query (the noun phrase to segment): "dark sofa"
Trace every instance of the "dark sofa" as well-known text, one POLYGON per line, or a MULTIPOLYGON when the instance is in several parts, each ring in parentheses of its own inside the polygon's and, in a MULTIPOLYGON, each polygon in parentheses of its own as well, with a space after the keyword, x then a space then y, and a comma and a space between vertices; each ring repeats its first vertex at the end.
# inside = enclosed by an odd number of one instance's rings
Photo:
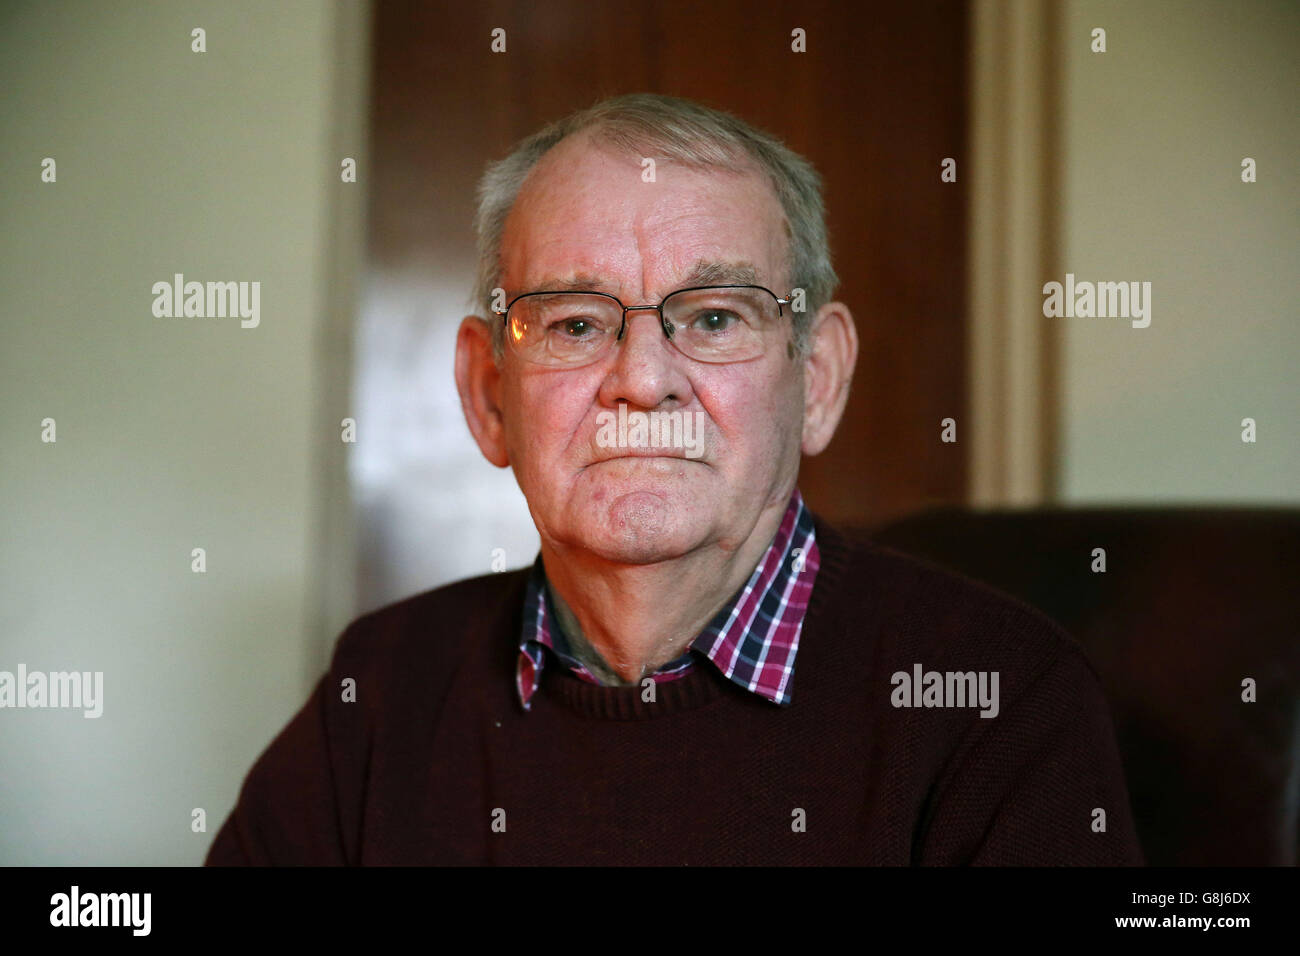
POLYGON ((1149 865, 1295 865, 1300 854, 1300 510, 1212 508, 1084 509, 978 512, 943 509, 900 520, 871 532, 879 543, 938 563, 990 584, 1043 610, 1076 636, 1097 669, 1111 705, 1137 827, 1149 865), (1256 702, 1243 703, 1243 679, 1256 681, 1256 702), (1106 572, 1093 572, 1094 548, 1105 549, 1106 572))

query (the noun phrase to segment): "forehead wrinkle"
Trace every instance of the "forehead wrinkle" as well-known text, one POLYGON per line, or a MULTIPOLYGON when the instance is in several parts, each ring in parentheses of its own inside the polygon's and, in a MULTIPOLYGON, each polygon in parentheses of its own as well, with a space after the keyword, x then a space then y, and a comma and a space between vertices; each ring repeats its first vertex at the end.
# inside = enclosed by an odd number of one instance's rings
MULTIPOLYGON (((658 299, 647 298, 655 284, 652 275, 667 253, 669 269, 673 267, 672 249, 664 247, 662 240, 681 217, 710 208, 709 200, 696 195, 665 205, 661 202, 623 204, 624 216, 611 216, 621 205, 614 202, 596 229, 604 239, 614 240, 620 229, 628 230, 636 255, 640 260, 641 286, 640 291, 624 287, 623 280, 635 281, 633 273, 612 281, 613 269, 602 274, 605 264, 583 255, 572 258, 573 267, 567 268, 563 258, 553 262, 554 269, 546 267, 539 279, 529 280, 529 286, 509 289, 509 298, 535 291, 593 291, 618 296, 626 305, 655 301, 680 288, 715 285, 772 285, 781 281, 780 275, 768 276, 742 253, 740 257, 728 256, 728 250, 718 249, 713 257, 704 253, 683 275, 674 275, 667 281, 673 285, 660 289, 658 299)), ((519 208, 543 203, 548 196, 543 183, 537 182, 538 170, 534 170, 511 216, 532 210, 519 208)), ((709 172, 725 181, 755 177, 754 170, 727 170, 708 168, 709 172)), ((538 234, 534 225, 532 240, 551 247, 572 237, 561 238, 553 234, 538 234)), ((621 157, 598 146, 582 158, 595 152, 605 164, 617 163, 621 157)), ((545 165, 547 174, 554 174, 559 157, 549 154, 538 167, 545 165)), ((561 236, 579 221, 575 218, 561 217, 568 226, 560 226, 561 236)), ((770 184, 763 182, 767 195, 775 200, 770 184)), ((597 237, 593 235, 586 240, 588 247, 597 237)))

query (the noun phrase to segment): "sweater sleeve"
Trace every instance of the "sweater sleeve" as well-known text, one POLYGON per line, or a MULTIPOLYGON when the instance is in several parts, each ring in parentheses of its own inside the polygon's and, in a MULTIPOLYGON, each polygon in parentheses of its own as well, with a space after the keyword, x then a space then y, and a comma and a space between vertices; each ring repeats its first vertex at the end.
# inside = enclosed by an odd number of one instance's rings
POLYGON ((263 752, 245 779, 236 805, 215 838, 204 864, 209 866, 266 865, 340 865, 346 862, 331 767, 327 717, 327 676, 321 678, 306 704, 263 752))
POLYGON ((920 862, 933 865, 1064 866, 1073 865, 1141 865, 1143 860, 1133 821, 1109 710, 1098 679, 1078 647, 1062 639, 1057 657, 996 718, 976 719, 956 757, 953 770, 941 780, 921 849, 920 862))

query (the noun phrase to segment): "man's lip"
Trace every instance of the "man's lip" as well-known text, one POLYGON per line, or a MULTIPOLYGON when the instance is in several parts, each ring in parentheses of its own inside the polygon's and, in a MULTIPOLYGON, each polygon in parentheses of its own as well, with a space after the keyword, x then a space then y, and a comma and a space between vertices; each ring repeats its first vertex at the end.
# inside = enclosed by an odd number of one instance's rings
POLYGON ((665 449, 651 449, 647 450, 625 450, 615 455, 609 455, 593 459, 588 466, 613 461, 633 459, 660 459, 685 462, 703 463, 703 456, 693 458, 686 455, 683 452, 665 449))
POLYGON ((660 449, 650 449, 648 450, 627 450, 615 455, 606 456, 595 459, 593 463, 631 458, 664 458, 684 460, 695 460, 688 457, 683 453, 660 449))

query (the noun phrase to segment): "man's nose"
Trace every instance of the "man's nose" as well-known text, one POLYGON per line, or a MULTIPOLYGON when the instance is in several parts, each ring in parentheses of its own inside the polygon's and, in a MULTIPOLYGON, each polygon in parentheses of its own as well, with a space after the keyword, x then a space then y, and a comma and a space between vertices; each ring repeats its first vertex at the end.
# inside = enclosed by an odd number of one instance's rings
POLYGON ((680 405, 688 401, 689 382, 681 368, 681 356, 666 336, 659 311, 652 308, 627 310, 621 341, 616 342, 614 363, 602 386, 602 399, 611 405, 621 401, 643 408, 653 409, 668 401, 680 405))

